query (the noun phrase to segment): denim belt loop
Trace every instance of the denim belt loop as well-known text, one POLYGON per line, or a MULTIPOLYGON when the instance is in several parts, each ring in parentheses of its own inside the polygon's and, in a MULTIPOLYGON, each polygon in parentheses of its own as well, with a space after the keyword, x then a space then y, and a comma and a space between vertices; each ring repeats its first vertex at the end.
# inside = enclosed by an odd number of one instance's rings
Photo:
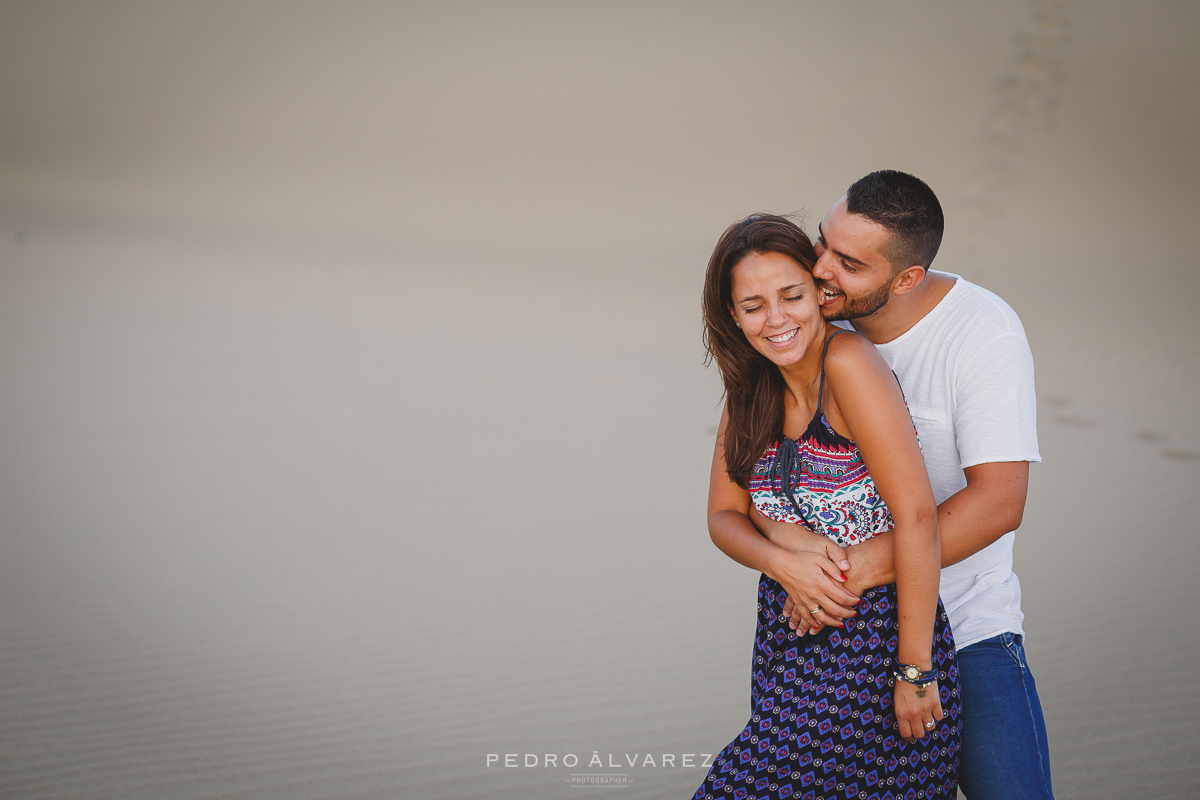
POLYGON ((1024 652, 1020 635, 1009 632, 1006 632, 1001 635, 1001 640, 1005 648, 1019 668, 1023 670, 1026 668, 1024 652))

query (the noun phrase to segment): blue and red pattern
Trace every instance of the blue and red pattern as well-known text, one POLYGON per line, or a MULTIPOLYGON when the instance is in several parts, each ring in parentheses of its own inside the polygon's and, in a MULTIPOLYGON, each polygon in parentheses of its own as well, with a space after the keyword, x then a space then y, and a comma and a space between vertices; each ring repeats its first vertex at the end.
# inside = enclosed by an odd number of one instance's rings
MULTIPOLYGON (((799 637, 782 614, 787 595, 778 583, 764 575, 760 577, 751 687, 752 715, 743 731, 717 755, 694 800, 789 798, 796 800, 909 800, 956 797, 961 728, 958 677, 952 632, 940 600, 936 612, 933 655, 944 718, 923 739, 907 741, 899 736, 894 715, 892 665, 898 649, 897 599, 894 583, 868 590, 844 628, 826 628, 815 635, 799 637)), ((894 527, 891 515, 879 495, 854 443, 833 431, 820 411, 824 368, 817 410, 806 432, 795 442, 783 436, 761 456, 749 485, 754 504, 765 517, 800 523, 843 544, 853 544, 894 527)))
POLYGON ((785 438, 771 445, 760 459, 751 478, 749 488, 756 507, 766 517, 805 525, 844 546, 860 543, 880 530, 893 528, 891 513, 879 495, 855 446, 835 433, 820 413, 803 436, 795 441, 785 438), (779 447, 794 447, 797 456, 786 467, 776 463, 779 447), (785 479, 789 486, 805 488, 794 492, 795 506, 784 490, 785 479))

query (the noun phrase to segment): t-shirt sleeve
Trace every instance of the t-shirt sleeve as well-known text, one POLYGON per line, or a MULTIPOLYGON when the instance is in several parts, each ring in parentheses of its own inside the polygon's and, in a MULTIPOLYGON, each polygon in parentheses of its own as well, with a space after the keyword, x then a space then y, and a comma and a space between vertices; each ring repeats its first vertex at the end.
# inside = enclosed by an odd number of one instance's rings
POLYGON ((984 463, 1018 461, 1040 462, 1036 425, 1036 403, 1033 360, 1027 340, 1017 333, 1006 333, 992 340, 969 358, 958 372, 956 390, 955 433, 962 469, 984 463))

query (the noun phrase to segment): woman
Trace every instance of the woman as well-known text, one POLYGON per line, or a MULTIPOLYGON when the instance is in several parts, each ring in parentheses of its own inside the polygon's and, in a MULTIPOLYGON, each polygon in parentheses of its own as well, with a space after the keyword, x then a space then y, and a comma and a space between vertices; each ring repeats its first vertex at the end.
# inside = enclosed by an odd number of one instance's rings
POLYGON ((874 347, 862 336, 827 325, 821 314, 821 295, 810 271, 816 257, 808 237, 787 218, 764 214, 751 216, 727 229, 709 261, 704 293, 705 343, 721 371, 727 398, 718 432, 710 482, 708 517, 712 539, 731 559, 762 572, 752 670, 752 717, 739 736, 720 752, 694 798, 947 798, 956 796, 959 737, 957 676, 952 635, 937 596, 941 552, 935 504, 916 436, 897 382, 874 347), (844 547, 894 527, 897 583, 865 591, 851 619, 806 635, 794 631, 783 611, 788 593, 798 596, 815 569, 832 570, 824 547, 831 540, 844 547), (784 550, 758 534, 747 516, 751 501, 764 517, 804 523, 813 532, 806 551, 784 550))

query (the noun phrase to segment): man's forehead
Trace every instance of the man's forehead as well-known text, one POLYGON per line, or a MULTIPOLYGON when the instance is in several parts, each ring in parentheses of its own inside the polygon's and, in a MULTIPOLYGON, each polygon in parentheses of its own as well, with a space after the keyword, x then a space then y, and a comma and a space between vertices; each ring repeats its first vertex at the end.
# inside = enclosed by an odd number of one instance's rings
POLYGON ((844 198, 829 211, 820 225, 821 232, 826 235, 833 231, 847 240, 848 245, 852 240, 865 245, 879 245, 886 242, 891 233, 886 227, 862 215, 849 212, 846 208, 844 198))
POLYGON ((826 215, 826 219, 838 214, 846 214, 848 207, 848 200, 846 195, 841 195, 830 207, 829 211, 826 215))

